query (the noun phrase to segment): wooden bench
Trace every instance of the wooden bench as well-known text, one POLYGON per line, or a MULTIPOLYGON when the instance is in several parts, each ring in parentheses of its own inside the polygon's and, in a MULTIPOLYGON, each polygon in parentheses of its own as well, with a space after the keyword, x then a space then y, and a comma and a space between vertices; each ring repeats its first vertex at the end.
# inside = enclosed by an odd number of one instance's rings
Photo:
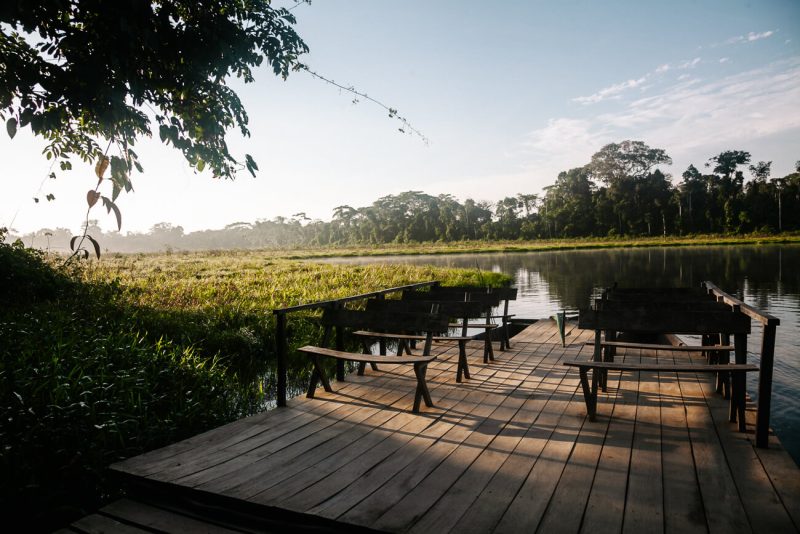
MULTIPOLYGON (((604 292, 604 298, 596 301, 594 309, 580 309, 578 328, 595 330, 593 361, 613 362, 616 347, 609 345, 603 346, 603 342, 615 342, 618 332, 633 334, 687 334, 704 336, 704 343, 712 338, 721 341, 708 347, 729 346, 728 339, 732 334, 734 341, 735 364, 747 364, 747 336, 750 332, 750 318, 735 307, 721 304, 693 289, 678 288, 674 289, 636 289, 630 290, 612 289, 604 292), (600 338, 605 330, 605 339, 600 338)), ((745 389, 745 375, 741 373, 718 373, 717 391, 726 390, 745 389), (741 384, 728 385, 730 379, 733 383, 741 379, 741 384)), ((729 359, 729 352, 721 350, 708 350, 710 357, 709 364, 724 365, 729 359)), ((600 388, 606 390, 605 369, 597 368, 600 388)), ((737 408, 731 401, 729 416, 731 423, 737 420, 737 408)), ((744 429, 744 421, 739 421, 740 428, 744 429)))
MULTIPOLYGON (((486 316, 487 322, 493 319, 500 319, 502 324, 498 325, 500 337, 500 350, 503 351, 510 348, 510 337, 508 328, 509 320, 515 315, 509 313, 509 304, 511 300, 516 300, 518 289, 511 287, 498 287, 464 286, 433 286, 430 291, 432 295, 462 298, 475 299, 475 295, 487 294, 491 294, 493 299, 497 298, 497 304, 493 304, 494 307, 503 308, 498 315, 490 315, 490 310, 486 316)), ((488 337, 491 333, 487 331, 486 334, 488 337)))
MULTIPOLYGON (((465 321, 471 316, 481 315, 482 305, 478 302, 464 302, 409 300, 381 300, 375 299, 367 302, 367 311, 383 311, 407 313, 417 313, 436 312, 448 316, 449 318, 458 317, 465 321)), ((432 340, 438 342, 457 342, 459 352, 456 376, 456 381, 460 383, 463 378, 471 379, 466 354, 466 343, 474 338, 466 335, 462 328, 462 336, 433 336, 432 340)), ((409 345, 420 340, 424 340, 425 336, 410 334, 399 334, 359 330, 353 334, 368 339, 375 339, 379 341, 389 339, 398 341, 398 355, 402 355, 404 350, 411 356, 409 345)), ((454 327, 454 323, 450 323, 448 327, 454 327)), ((492 328, 498 326, 493 324, 492 328)))
POLYGON ((484 328, 484 364, 494 360, 491 331, 499 326, 490 322, 492 308, 500 305, 500 298, 498 294, 488 293, 486 288, 473 292, 465 291, 461 288, 442 287, 442 288, 432 288, 430 292, 404 291, 402 295, 402 301, 423 301, 443 303, 461 303, 468 302, 479 305, 480 311, 478 315, 472 315, 465 317, 458 323, 452 323, 452 328, 462 328, 462 336, 467 336, 468 328, 484 328), (481 318, 486 319, 481 323, 470 323, 469 319, 481 318))
MULTIPOLYGON (((436 355, 418 356, 387 356, 367 354, 360 354, 313 346, 304 346, 297 350, 309 356, 313 366, 312 372, 307 393, 307 398, 314 398, 315 390, 320 380, 326 392, 334 392, 321 364, 320 357, 327 357, 347 361, 357 362, 364 366, 368 363, 373 364, 381 363, 394 364, 413 364, 417 383, 412 412, 419 413, 421 400, 425 401, 426 406, 432 407, 433 405, 425 378, 428 363, 436 358, 436 355)), ((359 374, 363 374, 363 367, 359 367, 359 374)))
POLYGON ((688 363, 672 364, 630 363, 589 361, 584 361, 562 362, 566 366, 579 368, 581 385, 590 421, 596 421, 597 394, 599 374, 603 371, 638 371, 709 373, 725 372, 742 376, 741 380, 732 380, 733 388, 731 394, 731 403, 736 412, 740 431, 745 432, 745 408, 744 373, 758 370, 758 366, 751 364, 694 364, 688 363), (592 368, 592 382, 590 387, 588 380, 588 372, 592 368))
MULTIPOLYGON (((413 408, 414 414, 419 412, 421 400, 429 407, 433 406, 425 379, 428 363, 437 357, 430 354, 434 335, 447 331, 448 317, 441 314, 350 310, 338 308, 324 310, 322 321, 325 330, 323 345, 330 340, 332 329, 337 328, 337 349, 307 345, 297 350, 308 356, 312 364, 312 371, 307 392, 307 398, 313 398, 317 384, 321 381, 325 390, 329 392, 333 391, 321 363, 321 357, 336 359, 338 367, 348 361, 358 363, 358 374, 363 376, 367 363, 376 371, 378 363, 407 364, 413 365, 417 383, 413 408), (425 336, 418 336, 425 340, 422 356, 391 356, 369 354, 369 345, 365 344, 363 354, 343 350, 342 329, 347 327, 380 330, 390 335, 387 330, 395 329, 401 332, 393 336, 405 336, 404 331, 425 332, 425 336)), ((343 372, 339 377, 339 381, 344 379, 343 372)))

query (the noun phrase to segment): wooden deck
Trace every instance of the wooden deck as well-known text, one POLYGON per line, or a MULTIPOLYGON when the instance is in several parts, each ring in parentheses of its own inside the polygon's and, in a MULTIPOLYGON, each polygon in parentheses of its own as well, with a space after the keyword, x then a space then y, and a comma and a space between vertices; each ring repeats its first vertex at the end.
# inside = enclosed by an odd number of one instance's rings
MULTIPOLYGON (((440 357, 429 366, 428 381, 435 407, 411 414, 415 382, 411 366, 384 366, 361 377, 351 375, 330 394, 318 387, 316 399, 294 398, 286 407, 250 417, 111 467, 132 485, 132 500, 120 501, 72 527, 91 533, 86 521, 117 521, 134 533, 137 525, 169 532, 197 531, 199 522, 209 531, 251 531, 306 527, 321 531, 369 529, 421 533, 458 532, 796 532, 800 526, 800 470, 772 435, 769 450, 754 448, 752 433, 740 434, 727 419, 727 403, 714 393, 711 376, 668 373, 609 373, 608 392, 599 394, 597 422, 588 422, 577 372, 562 365, 563 360, 590 359, 592 347, 584 344, 594 333, 567 326, 569 344, 563 349, 554 322, 542 319, 512 339, 512 349, 496 353, 496 362, 482 364, 482 342, 470 342, 468 350, 472 379, 456 385, 457 350, 453 345, 439 344, 440 357)), ((684 352, 618 349, 617 361, 671 361, 702 357, 684 352)))

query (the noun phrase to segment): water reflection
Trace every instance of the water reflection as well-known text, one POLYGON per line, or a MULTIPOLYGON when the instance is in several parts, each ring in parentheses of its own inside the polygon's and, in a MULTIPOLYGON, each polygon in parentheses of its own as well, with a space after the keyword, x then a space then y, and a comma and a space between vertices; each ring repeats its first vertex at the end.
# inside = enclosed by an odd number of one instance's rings
MULTIPOLYGON (((800 380, 800 245, 767 245, 763 246, 739 246, 621 249, 439 256, 356 258, 332 261, 350 263, 404 263, 473 268, 509 274, 514 277, 519 293, 512 310, 517 316, 534 318, 547 317, 563 309, 571 314, 588 305, 592 297, 617 281, 621 286, 658 287, 681 286, 698 286, 703 280, 711 280, 724 290, 750 304, 780 318, 777 336, 772 409, 772 425, 796 461, 800 462, 800 392, 796 386, 800 380)), ((750 360, 757 364, 761 340, 761 328, 754 321, 753 333, 748 340, 750 360)), ((755 397, 757 376, 749 376, 748 391, 755 397)))

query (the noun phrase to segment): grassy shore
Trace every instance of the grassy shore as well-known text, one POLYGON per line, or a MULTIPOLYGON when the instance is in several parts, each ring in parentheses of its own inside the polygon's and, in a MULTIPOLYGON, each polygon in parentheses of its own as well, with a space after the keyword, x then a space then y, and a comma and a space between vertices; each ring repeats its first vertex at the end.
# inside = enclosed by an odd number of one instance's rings
POLYGON ((800 243, 800 233, 785 233, 774 235, 765 234, 739 235, 717 235, 713 234, 678 237, 674 236, 645 238, 586 238, 519 241, 466 241, 443 243, 389 244, 363 246, 315 247, 281 249, 271 252, 277 257, 288 259, 308 259, 342 257, 440 254, 497 253, 593 249, 655 247, 752 245, 800 243))
MULTIPOLYGON (((46 258, 42 253, 0 243, 0 344, 0 496, 0 507, 7 525, 23 519, 29 529, 49 531, 92 510, 115 495, 115 487, 106 480, 105 467, 113 461, 165 445, 264 408, 274 391, 274 327, 273 308, 357 294, 421 281, 440 280, 445 284, 500 283, 504 276, 468 270, 405 266, 356 266, 319 264, 278 259, 267 253, 210 253, 204 254, 107 256, 103 260, 64 268, 62 258, 46 258)), ((290 345, 316 344, 321 338, 312 312, 293 314, 290 320, 290 345)), ((307 377, 307 361, 290 357, 290 384, 301 385, 307 377)))

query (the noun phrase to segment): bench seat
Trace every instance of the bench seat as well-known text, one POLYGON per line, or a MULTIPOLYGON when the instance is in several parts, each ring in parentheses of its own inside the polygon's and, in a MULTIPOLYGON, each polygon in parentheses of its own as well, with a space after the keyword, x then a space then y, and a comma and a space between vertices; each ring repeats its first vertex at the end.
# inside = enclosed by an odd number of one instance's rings
POLYGON ((329 381, 320 363, 320 357, 328 357, 340 360, 357 362, 361 364, 359 372, 363 375, 363 366, 368 363, 373 364, 381 363, 392 364, 413 364, 417 383, 412 412, 419 413, 421 401, 425 401, 426 406, 432 407, 433 405, 425 378, 428 363, 436 358, 436 355, 420 356, 393 356, 362 354, 313 346, 305 346, 298 349, 298 351, 307 355, 312 362, 313 368, 307 392, 307 398, 314 398, 314 394, 318 381, 322 382, 325 391, 329 392, 333 391, 329 381))
MULTIPOLYGON (((713 373, 728 372, 732 374, 739 374, 759 370, 758 366, 753 364, 703 364, 681 363, 633 363, 590 361, 567 361, 562 364, 569 367, 579 367, 581 385, 590 421, 595 421, 596 417, 598 374, 604 371, 645 371, 668 372, 713 373), (591 388, 588 381, 588 372, 591 368, 593 370, 591 388)), ((732 413, 738 414, 739 431, 745 432, 745 403, 744 380, 732 380, 733 388, 731 394, 732 413)))
POLYGON ((449 328, 461 328, 464 334, 468 328, 485 329, 484 344, 484 357, 483 359, 484 363, 489 363, 489 361, 494 361, 494 353, 491 341, 492 336, 490 335, 490 331, 500 326, 499 324, 491 323, 462 323, 450 323, 449 328))
MULTIPOLYGON (((474 339, 469 336, 432 336, 432 341, 454 341, 458 342, 459 350, 459 356, 457 369, 456 382, 462 382, 462 376, 467 379, 471 378, 466 356, 466 342, 474 339)), ((359 330, 354 332, 353 335, 369 338, 380 339, 393 339, 401 341, 416 341, 425 340, 426 336, 421 335, 403 334, 384 333, 359 330)), ((403 347, 407 345, 401 345, 398 349, 398 355, 402 354, 403 347)), ((390 363, 398 363, 394 361, 390 363)))
MULTIPOLYGON (((734 351, 734 347, 729 345, 708 345, 704 346, 692 345, 679 345, 651 344, 628 342, 604 341, 599 343, 601 347, 628 348, 647 350, 674 351, 699 352, 714 351, 730 352, 734 351)), ((596 344, 588 340, 585 344, 590 345, 596 344)))

